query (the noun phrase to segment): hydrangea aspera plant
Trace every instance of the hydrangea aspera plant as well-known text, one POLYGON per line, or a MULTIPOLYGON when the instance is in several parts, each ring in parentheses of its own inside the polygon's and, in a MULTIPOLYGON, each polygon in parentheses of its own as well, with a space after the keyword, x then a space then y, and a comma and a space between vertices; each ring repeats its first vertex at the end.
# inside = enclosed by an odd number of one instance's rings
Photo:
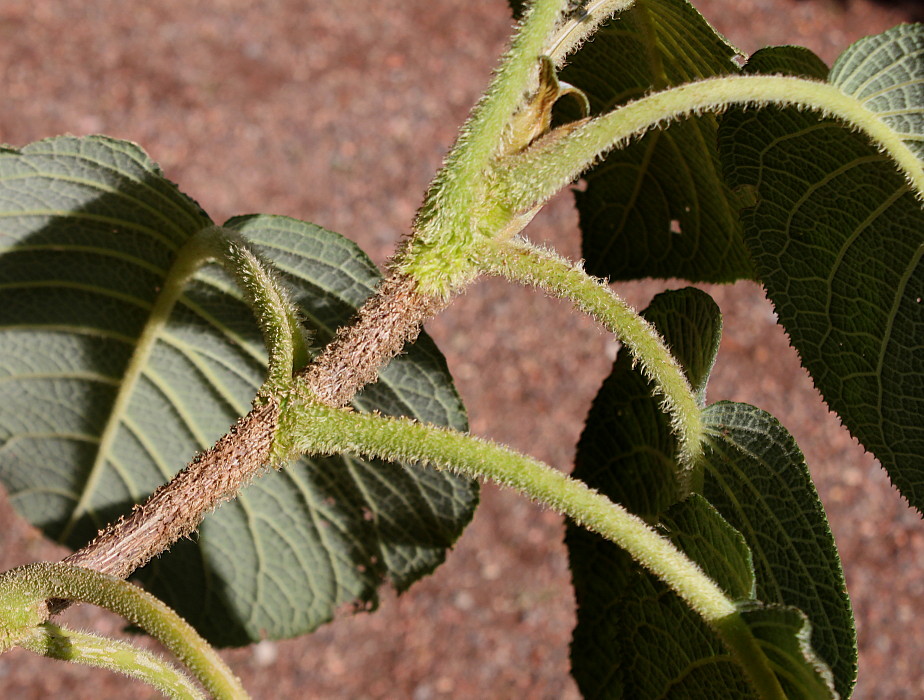
POLYGON ((493 81, 464 126, 383 278, 355 244, 313 224, 270 215, 240 216, 218 226, 134 144, 103 137, 59 137, 0 151, 0 296, 0 359, 4 380, 0 477, 20 511, 47 534, 77 549, 62 562, 23 566, 0 577, 1 645, 127 672, 175 697, 243 697, 246 692, 210 647, 307 634, 351 601, 368 601, 385 578, 402 591, 439 565, 474 513, 478 479, 494 480, 568 516, 566 539, 579 609, 572 647, 572 672, 583 694, 594 697, 848 697, 857 673, 853 617, 833 539, 799 447, 779 421, 752 405, 705 401, 722 327, 717 306, 694 287, 660 294, 641 314, 620 299, 606 281, 675 276, 695 283, 759 279, 818 388, 852 434, 876 456, 912 506, 922 508, 924 225, 924 27, 907 24, 852 45, 830 69, 805 49, 776 46, 744 59, 684 0, 512 1, 520 25, 493 81), (439 352, 419 329, 485 274, 502 277, 570 301, 620 340, 621 350, 591 409, 571 476, 527 456, 472 435, 439 352), (165 643, 198 682, 150 653, 53 623, 50 617, 73 600, 116 611, 165 643), (531 244, 523 231, 549 198, 578 178, 584 263, 531 244), (122 580, 133 575, 144 583, 147 593, 122 580))

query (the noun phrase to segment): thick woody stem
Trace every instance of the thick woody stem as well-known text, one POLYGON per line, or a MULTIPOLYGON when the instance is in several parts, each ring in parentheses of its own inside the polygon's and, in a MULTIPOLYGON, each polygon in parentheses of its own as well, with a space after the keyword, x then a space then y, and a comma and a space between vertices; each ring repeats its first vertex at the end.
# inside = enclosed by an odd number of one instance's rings
MULTIPOLYGON (((268 465, 279 420, 279 403, 271 399, 243 418, 210 449, 198 457, 168 483, 156 490, 148 500, 104 530, 89 544, 66 558, 65 562, 124 578, 197 528, 205 516, 222 502, 231 499, 268 465)), ((340 329, 335 338, 303 373, 302 380, 315 398, 328 406, 337 407, 347 404, 359 389, 376 379, 378 370, 419 334, 422 323, 444 307, 446 302, 418 293, 411 278, 395 274, 385 280, 358 313, 353 323, 340 329)))
MULTIPOLYGON (((233 496, 270 462, 280 417, 280 403, 272 398, 240 420, 233 429, 142 504, 103 531, 87 546, 66 558, 66 562, 124 578, 179 539, 191 533, 210 510, 233 496)), ((296 379, 314 400, 331 407, 345 406, 363 386, 377 379, 378 371, 420 333, 423 322, 447 306, 450 288, 433 295, 420 292, 416 280, 395 269, 360 310, 352 323, 338 330, 335 338, 296 379)), ((498 140, 506 131, 506 122, 522 100, 524 83, 535 70, 536 59, 561 14, 561 0, 541 0, 533 6, 498 77, 458 144, 444 171, 449 177, 436 183, 434 192, 449 182, 452 195, 442 208, 456 211, 449 220, 466 221, 470 214, 470 186, 479 179, 496 153, 498 140)), ((280 395, 287 388, 277 386, 280 395)))
POLYGON ((383 281, 375 294, 362 306, 353 322, 339 329, 334 339, 302 373, 302 379, 313 397, 319 402, 332 407, 341 407, 349 403, 357 391, 367 384, 376 381, 379 370, 408 343, 416 339, 424 322, 444 308, 447 302, 435 296, 422 294, 410 277, 398 273, 394 273, 383 281))
POLYGON ((211 448, 199 456, 169 482, 156 490, 144 504, 136 505, 132 512, 112 524, 85 547, 65 558, 65 562, 121 578, 125 578, 178 540, 194 531, 208 512, 232 497, 267 466, 278 422, 279 410, 278 401, 270 400, 239 420, 235 426, 211 448))

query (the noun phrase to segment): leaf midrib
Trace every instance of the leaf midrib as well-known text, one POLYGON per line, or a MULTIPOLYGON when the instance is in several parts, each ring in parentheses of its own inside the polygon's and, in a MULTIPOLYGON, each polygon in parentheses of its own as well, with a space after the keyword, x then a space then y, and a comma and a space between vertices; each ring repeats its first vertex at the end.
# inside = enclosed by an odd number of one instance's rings
POLYGON ((81 490, 81 494, 59 536, 59 542, 66 542, 81 517, 93 510, 88 505, 102 477, 120 427, 127 412, 134 390, 143 374, 160 333, 166 325, 176 303, 182 294, 185 284, 195 271, 184 266, 183 250, 175 259, 153 306, 148 319, 136 342, 134 350, 124 372, 105 427, 100 435, 100 444, 81 490))

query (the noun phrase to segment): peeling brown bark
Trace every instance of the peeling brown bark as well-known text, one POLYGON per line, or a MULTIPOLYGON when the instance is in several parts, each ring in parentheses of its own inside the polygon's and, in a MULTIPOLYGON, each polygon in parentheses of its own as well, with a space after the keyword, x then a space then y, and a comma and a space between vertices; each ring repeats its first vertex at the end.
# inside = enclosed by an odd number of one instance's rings
POLYGON ((169 482, 156 490, 146 502, 135 506, 131 513, 110 525, 85 547, 65 558, 64 562, 124 578, 179 539, 194 531, 208 512, 232 497, 266 467, 278 423, 279 411, 278 401, 270 401, 242 418, 211 448, 199 456, 169 482))
POLYGON ((304 371, 302 377, 311 393, 320 402, 333 407, 345 406, 360 388, 377 379, 378 371, 408 343, 416 339, 424 322, 445 307, 446 303, 434 297, 422 295, 415 289, 416 285, 410 278, 394 274, 383 281, 377 292, 359 311, 353 322, 339 329, 334 339, 304 371))
MULTIPOLYGON (((146 502, 135 506, 131 513, 114 522, 85 547, 65 558, 65 562, 124 578, 197 528, 205 516, 222 502, 232 498, 267 466, 279 419, 279 403, 273 400, 246 415, 209 450, 199 456, 169 482, 156 490, 146 502)), ((301 374, 307 388, 317 400, 334 407, 346 405, 365 384, 375 381, 380 368, 418 336, 423 322, 445 307, 445 302, 419 294, 412 279, 394 274, 385 280, 360 310, 352 323, 338 330, 336 337, 301 374)))

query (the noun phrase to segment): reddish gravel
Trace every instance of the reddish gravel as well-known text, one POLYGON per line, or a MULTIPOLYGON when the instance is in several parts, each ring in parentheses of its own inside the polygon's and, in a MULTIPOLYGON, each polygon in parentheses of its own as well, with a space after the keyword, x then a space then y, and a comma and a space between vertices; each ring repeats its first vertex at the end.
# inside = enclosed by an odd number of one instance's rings
MULTIPOLYGON (((114 0, 5 0, 0 7, 0 61, 4 92, 0 107, 0 141, 17 146, 58 133, 104 133, 137 141, 217 220, 258 210, 309 219, 355 239, 380 263, 407 226, 457 127, 488 78, 511 25, 504 0, 335 0, 326 3, 168 0, 128 4, 114 0)), ((568 676, 567 646, 574 615, 559 518, 507 493, 486 487, 483 507, 443 568, 400 598, 387 593, 378 613, 343 619, 304 639, 272 642, 226 653, 255 698, 573 698, 578 695, 568 676)), ((857 699, 924 698, 924 635, 917 618, 924 605, 924 527, 888 485, 888 480, 823 407, 756 285, 711 288, 725 314, 726 330, 709 399, 747 400, 776 414, 802 444, 830 515, 859 619, 861 668, 857 699)), ((482 283, 429 327, 444 351, 470 411, 472 428, 568 469, 583 418, 613 354, 614 345, 586 321, 572 317, 564 305, 497 282, 482 283)), ((849 42, 922 13, 920 4, 842 0, 702 0, 697 6, 746 52, 771 43, 803 43, 831 61, 849 42)), ((19 651, 0 656, 0 698, 145 698, 154 694, 114 675, 49 662, 19 651)), ((63 554, 16 518, 5 500, 0 500, 0 569, 63 554)), ((566 197, 555 201, 528 232, 576 256, 576 218, 566 197)), ((114 618, 79 608, 68 613, 72 623, 115 634, 121 624, 114 618)), ((621 288, 630 301, 642 306, 662 285, 641 282, 621 288)))

